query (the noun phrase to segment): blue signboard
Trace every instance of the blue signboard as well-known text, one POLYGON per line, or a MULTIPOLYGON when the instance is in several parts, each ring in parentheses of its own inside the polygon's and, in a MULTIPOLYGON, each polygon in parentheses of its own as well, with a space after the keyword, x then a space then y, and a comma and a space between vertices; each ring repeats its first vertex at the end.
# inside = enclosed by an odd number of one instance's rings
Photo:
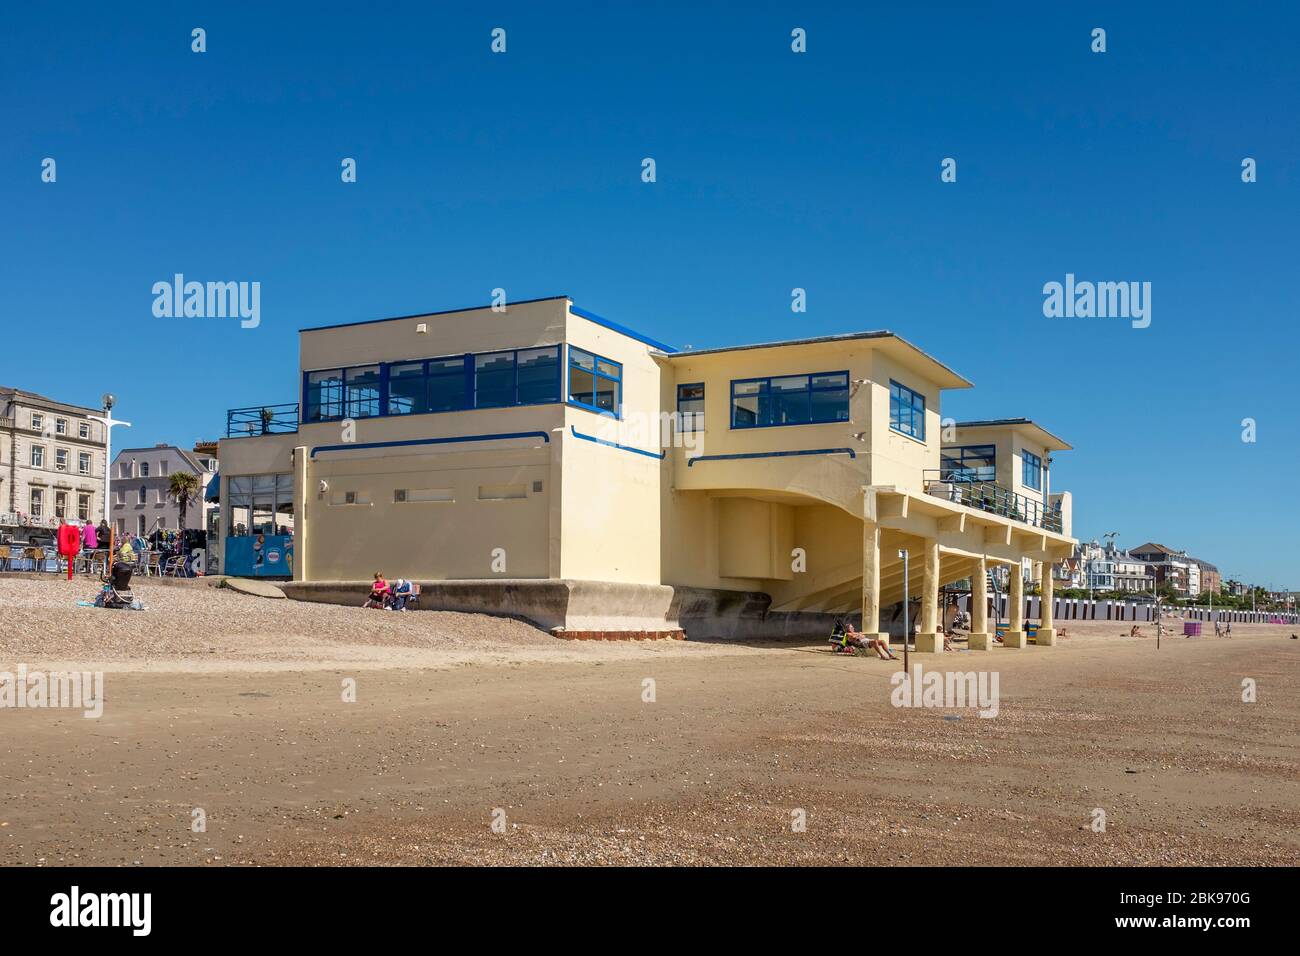
POLYGON ((231 576, 248 577, 278 577, 291 578, 293 573, 293 535, 256 534, 226 537, 223 552, 224 573, 231 576))

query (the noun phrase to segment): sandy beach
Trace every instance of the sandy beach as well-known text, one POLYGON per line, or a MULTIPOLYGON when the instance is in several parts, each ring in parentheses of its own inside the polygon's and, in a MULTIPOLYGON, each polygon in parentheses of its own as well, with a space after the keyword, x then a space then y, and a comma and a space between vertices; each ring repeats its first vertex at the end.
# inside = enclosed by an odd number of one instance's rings
POLYGON ((1285 627, 1237 625, 1232 638, 1130 638, 1124 625, 1070 622, 1059 646, 917 657, 923 667, 998 674, 998 716, 983 720, 973 708, 900 708, 889 699, 898 663, 829 654, 823 643, 565 642, 514 620, 428 611, 401 614, 259 599, 207 587, 139 583, 147 613, 109 612, 74 606, 93 585, 0 577, 0 669, 104 671, 104 716, 88 720, 72 709, 0 708, 0 754, 8 781, 0 807, 0 863, 25 865, 532 864, 1296 864, 1300 859, 1300 644, 1285 627), (1258 699, 1243 703, 1243 679, 1254 681, 1258 699), (191 829, 197 808, 207 829, 191 829))

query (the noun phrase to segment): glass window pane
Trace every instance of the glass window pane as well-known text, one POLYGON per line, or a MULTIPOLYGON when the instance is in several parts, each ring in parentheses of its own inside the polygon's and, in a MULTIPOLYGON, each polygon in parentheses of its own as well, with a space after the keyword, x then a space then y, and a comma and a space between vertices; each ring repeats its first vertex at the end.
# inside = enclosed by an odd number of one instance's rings
POLYGON ((422 413, 428 411, 426 396, 426 382, 423 362, 392 365, 389 370, 389 392, 388 413, 393 415, 422 413))
POLYGON ((847 373, 834 373, 832 374, 822 374, 812 376, 812 388, 848 388, 848 378, 847 373))
POLYGON ((595 377, 591 372, 572 366, 569 371, 569 400, 575 402, 587 405, 594 405, 595 377))
POLYGON ((840 389, 829 389, 813 392, 811 398, 812 411, 811 416, 814 422, 845 422, 849 420, 849 395, 847 387, 840 389))
POLYGON ((621 366, 615 363, 602 359, 598 359, 596 369, 599 373, 617 379, 621 379, 621 366))
POLYGON ((809 376, 789 376, 771 379, 769 382, 769 389, 774 392, 786 392, 800 390, 806 391, 809 386, 809 376))
POLYGON ((346 416, 351 418, 372 417, 380 414, 380 378, 379 365, 346 369, 346 416))
POLYGON ((579 349, 574 348, 570 348, 570 364, 589 371, 595 371, 595 361, 594 356, 579 349))
POLYGON ((429 364, 427 409, 431 412, 450 411, 468 408, 465 379, 465 362, 463 358, 430 360, 429 364))
POLYGON ((517 402, 524 404, 559 401, 559 366, 558 346, 538 349, 523 350, 517 353, 518 383, 517 402))
POLYGON ((596 390, 596 398, 595 405, 601 409, 617 413, 620 403, 620 383, 597 375, 595 384, 596 390))
POLYGON ((810 412, 806 376, 802 380, 805 387, 795 388, 792 379, 773 379, 772 384, 771 406, 772 410, 772 424, 797 424, 809 422, 810 412))
POLYGON ((738 393, 733 399, 733 425, 737 427, 755 426, 767 424, 766 408, 767 402, 766 396, 755 394, 743 395, 738 393))
POLYGON ((306 421, 318 421, 324 419, 343 417, 343 385, 342 372, 338 370, 326 370, 308 373, 306 421))
POLYGON ((273 502, 271 498, 254 497, 252 512, 252 534, 274 534, 274 513, 273 502))
POLYGON ((514 386, 515 358, 514 353, 496 353, 475 356, 475 407, 503 407, 514 403, 514 386))

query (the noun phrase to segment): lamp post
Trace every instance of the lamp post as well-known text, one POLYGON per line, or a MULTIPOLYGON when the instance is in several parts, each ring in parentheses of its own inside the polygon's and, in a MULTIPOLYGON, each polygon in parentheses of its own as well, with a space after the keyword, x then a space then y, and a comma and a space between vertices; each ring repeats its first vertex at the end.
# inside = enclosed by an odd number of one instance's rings
POLYGON ((105 429, 106 460, 105 464, 103 520, 111 528, 110 509, 111 461, 111 428, 118 424, 129 428, 131 423, 113 419, 111 415, 111 411, 115 403, 115 397, 110 393, 106 393, 102 396, 103 416, 86 416, 103 424, 105 429))

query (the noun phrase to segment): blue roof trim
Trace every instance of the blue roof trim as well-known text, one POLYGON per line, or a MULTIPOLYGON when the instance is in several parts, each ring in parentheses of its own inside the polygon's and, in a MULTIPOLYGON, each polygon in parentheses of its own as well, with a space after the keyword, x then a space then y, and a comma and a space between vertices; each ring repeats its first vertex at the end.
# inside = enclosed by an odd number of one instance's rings
POLYGON ((437 444, 458 443, 531 437, 540 437, 546 443, 550 442, 550 435, 541 431, 500 433, 464 436, 366 443, 347 443, 312 447, 309 457, 314 459, 319 452, 437 444))
POLYGON ((764 458, 816 455, 847 454, 851 458, 857 458, 854 450, 850 448, 830 448, 826 449, 818 449, 787 451, 699 456, 689 459, 687 463, 688 468, 701 461, 732 460, 764 458))
POLYGON ((571 425, 571 432, 575 437, 598 444, 637 454, 661 461, 665 456, 664 452, 656 453, 587 435, 577 431, 575 426, 571 425))
POLYGON ((642 335, 631 329, 613 322, 598 315, 576 306, 571 306, 570 311, 574 314, 614 331, 634 339, 663 352, 674 353, 678 350, 670 346, 642 335))

